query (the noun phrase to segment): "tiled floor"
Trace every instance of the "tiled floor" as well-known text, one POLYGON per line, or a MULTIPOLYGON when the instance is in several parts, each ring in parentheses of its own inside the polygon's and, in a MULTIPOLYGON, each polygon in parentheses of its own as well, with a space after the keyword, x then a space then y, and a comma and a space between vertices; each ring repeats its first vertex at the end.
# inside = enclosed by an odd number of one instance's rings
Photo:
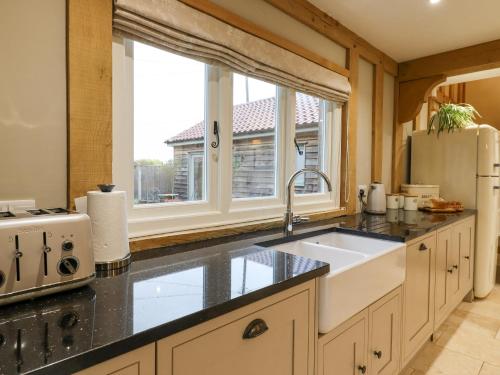
POLYGON ((428 342, 420 352, 410 363, 408 367, 402 374, 407 375, 500 375, 500 285, 497 285, 490 295, 485 300, 477 300, 472 303, 462 303, 443 324, 435 334, 433 342, 428 342))

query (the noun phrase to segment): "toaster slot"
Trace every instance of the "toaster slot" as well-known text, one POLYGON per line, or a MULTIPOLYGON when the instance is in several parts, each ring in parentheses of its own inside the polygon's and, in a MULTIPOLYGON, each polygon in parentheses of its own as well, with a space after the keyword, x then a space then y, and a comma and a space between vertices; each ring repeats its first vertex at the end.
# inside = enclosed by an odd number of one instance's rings
POLYGON ((22 253, 19 249, 19 237, 17 234, 15 237, 15 247, 16 251, 15 253, 16 273, 16 280, 19 281, 20 281, 21 277, 20 264, 20 258, 21 258, 23 254, 22 253))
POLYGON ((48 254, 51 250, 51 249, 47 244, 47 236, 46 232, 43 232, 43 249, 44 275, 47 276, 48 274, 48 254))
POLYGON ((69 211, 63 208, 51 208, 46 210, 48 211, 55 214, 65 214, 69 213, 69 211))
POLYGON ((49 215, 50 213, 42 209, 34 209, 32 210, 27 210, 30 214, 34 216, 49 215))

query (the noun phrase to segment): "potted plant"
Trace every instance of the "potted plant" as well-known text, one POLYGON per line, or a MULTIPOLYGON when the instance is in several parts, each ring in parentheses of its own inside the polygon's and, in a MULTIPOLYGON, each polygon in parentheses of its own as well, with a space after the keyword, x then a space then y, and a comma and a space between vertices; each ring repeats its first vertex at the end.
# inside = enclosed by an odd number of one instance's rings
POLYGON ((446 130, 450 133, 463 128, 474 125, 474 119, 481 116, 472 105, 464 103, 462 104, 445 103, 440 105, 439 110, 433 114, 429 121, 427 129, 428 134, 437 130, 437 135, 446 130))

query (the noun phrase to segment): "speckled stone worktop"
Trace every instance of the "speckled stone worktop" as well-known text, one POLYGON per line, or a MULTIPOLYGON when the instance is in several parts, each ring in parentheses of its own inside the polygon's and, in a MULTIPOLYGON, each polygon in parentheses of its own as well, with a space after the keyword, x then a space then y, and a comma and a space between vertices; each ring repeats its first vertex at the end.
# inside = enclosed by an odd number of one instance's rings
POLYGON ((398 241, 406 241, 474 214, 472 209, 459 214, 427 214, 416 212, 409 214, 402 211, 381 216, 361 215, 348 216, 299 226, 293 237, 285 238, 279 229, 259 232, 162 249, 157 249, 134 254, 134 260, 129 270, 117 276, 97 278, 89 286, 72 291, 0 308, 0 374, 5 375, 25 373, 40 374, 69 374, 155 341, 329 272, 328 264, 272 250, 273 245, 334 230, 398 241))

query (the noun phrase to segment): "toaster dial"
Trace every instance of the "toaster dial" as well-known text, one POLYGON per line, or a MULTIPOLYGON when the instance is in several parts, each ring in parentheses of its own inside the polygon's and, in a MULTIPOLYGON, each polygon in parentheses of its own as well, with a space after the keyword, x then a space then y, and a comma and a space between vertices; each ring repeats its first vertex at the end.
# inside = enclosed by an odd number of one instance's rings
POLYGON ((79 259, 74 256, 68 256, 63 258, 58 262, 57 269, 59 274, 63 276, 68 276, 72 275, 76 273, 79 267, 79 259))
POLYGON ((72 251, 74 247, 74 243, 73 242, 69 240, 65 240, 62 244, 62 250, 67 251, 72 251))

